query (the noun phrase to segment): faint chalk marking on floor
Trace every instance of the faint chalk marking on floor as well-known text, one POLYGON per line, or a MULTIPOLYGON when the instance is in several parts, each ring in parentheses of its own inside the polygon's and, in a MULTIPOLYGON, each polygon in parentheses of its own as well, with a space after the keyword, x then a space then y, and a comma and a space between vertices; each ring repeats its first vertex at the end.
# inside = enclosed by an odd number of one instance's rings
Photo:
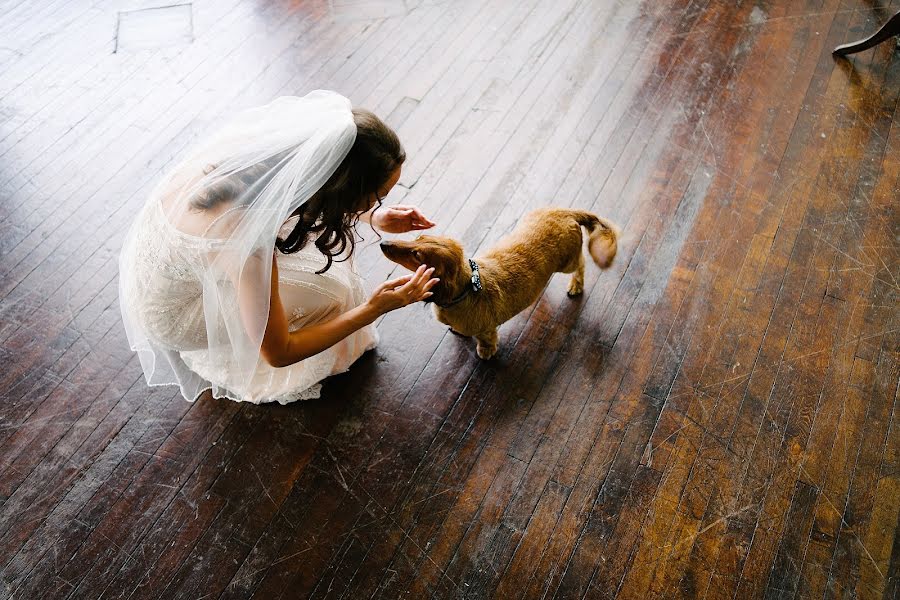
POLYGON ((114 53, 125 51, 137 51, 162 47, 189 44, 194 40, 193 29, 192 3, 187 3, 119 12, 117 18, 114 53))

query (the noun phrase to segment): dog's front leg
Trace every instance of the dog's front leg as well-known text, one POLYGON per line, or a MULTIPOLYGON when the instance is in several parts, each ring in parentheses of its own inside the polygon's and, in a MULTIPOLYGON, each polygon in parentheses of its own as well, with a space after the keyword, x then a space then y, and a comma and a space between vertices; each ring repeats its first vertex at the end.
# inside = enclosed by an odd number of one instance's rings
POLYGON ((477 353, 479 357, 486 360, 491 358, 497 351, 498 347, 498 338, 497 329, 495 328, 487 332, 481 333, 475 336, 477 341, 477 353))
POLYGON ((443 324, 448 326, 451 333, 459 336, 466 337, 470 336, 461 332, 455 328, 453 320, 449 318, 435 305, 435 309, 434 313, 438 321, 443 324))

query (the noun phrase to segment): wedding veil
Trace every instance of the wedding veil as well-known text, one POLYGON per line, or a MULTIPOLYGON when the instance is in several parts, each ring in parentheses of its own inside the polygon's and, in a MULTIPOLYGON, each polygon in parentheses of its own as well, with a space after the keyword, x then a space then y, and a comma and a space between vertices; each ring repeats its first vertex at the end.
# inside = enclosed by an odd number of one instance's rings
POLYGON ((240 399, 240 390, 226 390, 190 371, 181 352, 207 352, 210 364, 223 365, 240 381, 249 382, 261 361, 260 348, 268 317, 273 253, 279 230, 294 211, 324 185, 350 151, 357 134, 349 100, 333 92, 319 90, 302 97, 281 97, 261 107, 246 110, 228 119, 195 146, 154 188, 144 209, 127 235, 120 260, 120 298, 125 328, 131 348, 137 352, 149 385, 178 384, 184 397, 192 401, 207 388, 215 395, 240 399), (164 339, 150 331, 133 306, 141 298, 128 298, 124 282, 134 268, 133 257, 140 254, 144 246, 153 245, 159 254, 187 242, 198 249, 199 262, 192 263, 184 277, 196 283, 197 294, 202 294, 202 324, 193 346, 164 339), (160 239, 140 238, 141 222, 153 207, 162 207, 170 227, 160 239))

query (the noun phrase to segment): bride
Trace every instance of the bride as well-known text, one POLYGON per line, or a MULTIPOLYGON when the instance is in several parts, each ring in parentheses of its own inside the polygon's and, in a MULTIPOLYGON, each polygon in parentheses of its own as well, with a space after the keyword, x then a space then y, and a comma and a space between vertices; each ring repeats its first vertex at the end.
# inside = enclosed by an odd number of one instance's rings
POLYGON ((192 401, 209 388, 214 396, 257 403, 319 398, 321 379, 348 369, 357 358, 378 343, 373 322, 382 314, 429 297, 437 281, 429 268, 379 285, 368 299, 351 258, 356 238, 355 226, 360 219, 385 232, 400 233, 434 226, 416 207, 398 206, 376 210, 399 178, 405 154, 395 133, 369 111, 352 109, 349 100, 337 94, 319 90, 302 97, 281 97, 269 104, 237 114, 199 144, 156 186, 128 233, 120 257, 120 303, 130 347, 137 352, 149 385, 177 384, 186 399, 192 401))

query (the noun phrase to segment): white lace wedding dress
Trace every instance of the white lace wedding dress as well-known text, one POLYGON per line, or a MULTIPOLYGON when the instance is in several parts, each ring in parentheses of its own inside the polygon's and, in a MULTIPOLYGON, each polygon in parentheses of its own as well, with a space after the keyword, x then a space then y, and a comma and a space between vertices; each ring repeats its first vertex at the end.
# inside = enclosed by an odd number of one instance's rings
MULTIPOLYGON (((275 368, 260 360, 253 377, 247 382, 232 376, 238 370, 226 362, 210 361, 201 284, 194 273, 202 269, 205 258, 222 241, 183 233, 167 220, 161 201, 147 202, 122 250, 120 288, 122 309, 142 327, 148 345, 154 347, 153 362, 159 363, 158 352, 165 352, 169 362, 181 362, 197 377, 188 385, 179 377, 183 395, 191 401, 205 389, 213 389, 216 394, 238 401, 287 403, 298 400, 318 398, 324 378, 347 370, 362 354, 376 345, 378 338, 374 326, 367 326, 317 355, 287 367, 275 368)), ((316 274, 326 263, 325 257, 311 246, 294 254, 278 254, 279 290, 291 331, 328 320, 364 302, 366 298, 361 278, 351 260, 335 263, 323 274, 316 274)), ((153 370, 160 365, 151 364, 148 382, 154 384, 153 370)), ((141 351, 140 344, 132 343, 133 350, 141 351)), ((290 222, 285 225, 284 233, 290 230, 290 222)))

